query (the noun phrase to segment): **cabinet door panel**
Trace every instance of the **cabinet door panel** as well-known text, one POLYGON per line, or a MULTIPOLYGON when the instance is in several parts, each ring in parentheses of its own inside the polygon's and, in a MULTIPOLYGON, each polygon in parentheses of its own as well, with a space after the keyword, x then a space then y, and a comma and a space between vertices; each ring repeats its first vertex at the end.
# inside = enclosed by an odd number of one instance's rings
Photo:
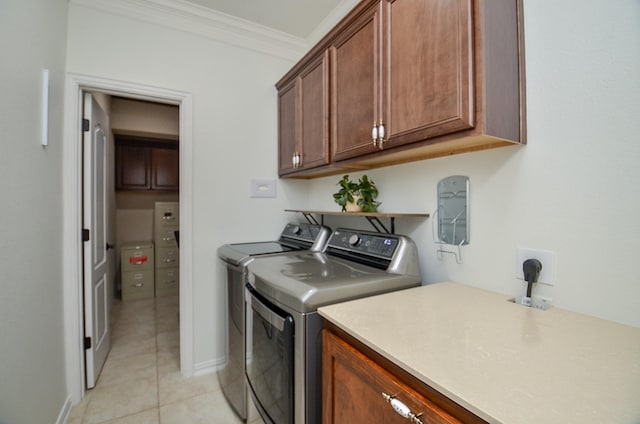
POLYGON ((374 378, 366 364, 355 353, 352 348, 329 332, 323 330, 323 423, 325 424, 381 422, 384 412, 385 405, 380 394, 377 393, 374 384, 374 378))
POLYGON ((376 119, 376 106, 379 99, 379 69, 377 65, 379 61, 379 17, 378 8, 374 7, 359 19, 330 47, 332 74, 331 94, 332 108, 331 114, 332 126, 332 157, 333 161, 350 158, 375 151, 372 141, 372 131, 373 123, 376 119))
POLYGON ((278 124, 279 138, 279 163, 278 167, 279 171, 279 175, 284 175, 295 171, 292 160, 294 154, 298 149, 296 131, 296 95, 295 80, 278 91, 278 112, 279 120, 278 124))
POLYGON ((150 162, 150 157, 148 148, 140 146, 117 145, 117 159, 118 163, 116 177, 116 187, 120 190, 143 190, 150 189, 151 185, 150 162))
POLYGON ((422 395, 401 381, 364 354, 331 332, 323 329, 323 423, 327 424, 372 422, 388 424, 405 424, 410 421, 395 412, 392 406, 383 398, 382 393, 394 396, 408 407, 415 414, 419 414, 423 423, 444 424, 460 424, 461 422, 434 404, 422 395))
POLYGON ((167 149, 155 148, 151 150, 152 154, 152 177, 152 189, 157 190, 179 190, 179 157, 178 150, 172 149, 167 149))
POLYGON ((386 73, 384 79, 383 97, 387 135, 390 146, 417 141, 474 127, 473 44, 473 23, 472 0, 384 0, 385 16, 384 69, 386 73))
POLYGON ((301 120, 302 168, 311 168, 329 163, 329 122, 328 83, 328 52, 326 52, 301 73, 299 80, 301 108, 300 112, 301 120))

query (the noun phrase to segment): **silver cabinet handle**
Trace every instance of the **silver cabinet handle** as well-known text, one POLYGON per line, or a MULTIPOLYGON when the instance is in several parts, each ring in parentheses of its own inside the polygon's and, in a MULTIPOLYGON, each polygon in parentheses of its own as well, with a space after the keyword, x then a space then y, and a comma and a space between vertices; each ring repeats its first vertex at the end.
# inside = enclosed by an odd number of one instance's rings
POLYGON ((293 156, 292 157, 292 164, 293 168, 299 168, 301 165, 301 156, 298 152, 294 152, 293 156))
POLYGON ((383 392, 382 396, 386 401, 390 403, 395 412, 403 417, 408 419, 411 423, 416 424, 423 424, 419 417, 423 414, 422 413, 414 414, 409 407, 402 402, 396 398, 396 395, 389 395, 383 392))
POLYGON ((137 283, 132 285, 135 287, 143 287, 144 283, 137 283))
POLYGON ((378 138, 378 127, 375 121, 374 121, 372 130, 372 134, 373 146, 375 147, 377 146, 378 138))
POLYGON ((175 259, 164 259, 163 261, 164 263, 168 263, 175 262, 175 259))
POLYGON ((383 147, 383 145, 386 140, 385 139, 385 127, 381 119, 378 124, 378 146, 381 150, 383 147))

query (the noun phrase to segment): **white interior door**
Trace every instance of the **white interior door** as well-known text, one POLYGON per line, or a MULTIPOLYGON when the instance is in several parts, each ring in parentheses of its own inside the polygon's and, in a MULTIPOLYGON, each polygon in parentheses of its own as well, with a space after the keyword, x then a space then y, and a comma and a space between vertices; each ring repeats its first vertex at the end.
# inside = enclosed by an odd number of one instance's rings
POLYGON ((84 237, 83 249, 84 263, 84 298, 85 368, 87 389, 94 387, 107 356, 110 346, 109 297, 109 268, 107 250, 107 224, 108 214, 106 210, 107 182, 106 175, 108 128, 107 116, 91 94, 84 93, 83 167, 83 230, 89 230, 88 240, 84 237))

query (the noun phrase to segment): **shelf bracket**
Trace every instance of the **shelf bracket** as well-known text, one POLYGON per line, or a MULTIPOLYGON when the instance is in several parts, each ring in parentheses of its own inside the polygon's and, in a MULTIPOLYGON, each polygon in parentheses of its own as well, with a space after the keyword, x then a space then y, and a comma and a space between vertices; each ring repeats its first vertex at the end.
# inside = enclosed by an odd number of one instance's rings
POLYGON ((324 225, 324 215, 320 215, 321 219, 321 220, 320 224, 313 215, 313 214, 309 212, 301 211, 302 214, 305 218, 309 224, 316 225, 324 225))
POLYGON ((399 217, 424 218, 429 218, 428 214, 401 214, 378 213, 356 212, 347 213, 341 212, 302 210, 285 209, 285 212, 301 213, 310 224, 317 225, 324 225, 324 219, 325 215, 332 216, 339 216, 344 217, 348 216, 353 217, 364 217, 373 227, 378 233, 395 234, 395 220, 399 217), (389 218, 389 228, 381 222, 381 218, 389 218), (313 214, 320 216, 320 223, 318 220, 313 214))
POLYGON ((374 228, 377 232, 381 233, 394 234, 395 232, 395 219, 394 217, 390 217, 390 223, 391 231, 389 231, 379 219, 378 217, 372 216, 367 216, 365 217, 374 228))

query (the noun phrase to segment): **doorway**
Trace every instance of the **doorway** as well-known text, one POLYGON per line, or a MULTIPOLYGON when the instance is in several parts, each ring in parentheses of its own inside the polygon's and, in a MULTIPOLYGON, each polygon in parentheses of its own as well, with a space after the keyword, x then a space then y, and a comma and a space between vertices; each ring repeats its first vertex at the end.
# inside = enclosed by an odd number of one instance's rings
POLYGON ((63 245, 66 253, 63 266, 65 315, 65 351, 68 388, 72 403, 80 402, 85 393, 85 369, 83 340, 82 249, 82 158, 81 138, 82 100, 83 92, 97 92, 109 95, 174 105, 179 106, 180 216, 180 289, 180 369, 183 376, 188 377, 193 374, 192 265, 192 176, 190 171, 192 167, 192 97, 190 93, 107 79, 68 73, 65 86, 65 113, 63 154, 64 216, 63 220, 64 236, 63 245))

